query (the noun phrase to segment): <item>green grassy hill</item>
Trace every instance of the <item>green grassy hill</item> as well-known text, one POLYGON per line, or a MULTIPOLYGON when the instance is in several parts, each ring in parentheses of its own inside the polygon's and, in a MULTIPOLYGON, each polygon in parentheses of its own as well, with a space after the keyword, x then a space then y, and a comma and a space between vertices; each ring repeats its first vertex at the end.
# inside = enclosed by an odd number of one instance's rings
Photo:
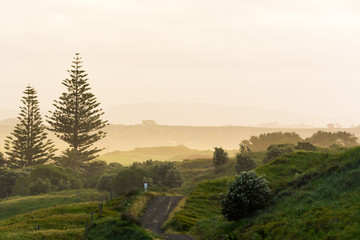
POLYGON ((109 163, 112 162, 116 162, 126 166, 130 165, 134 162, 143 162, 150 159, 154 160, 165 161, 180 161, 185 159, 206 158, 212 158, 213 152, 209 150, 197 150, 188 148, 182 145, 178 146, 170 146, 146 148, 136 148, 130 151, 117 151, 106 154, 101 156, 100 159, 105 161, 109 163))
POLYGON ((96 201, 103 201, 109 193, 101 193, 96 190, 92 189, 82 189, 80 190, 69 190, 38 195, 32 196, 19 196, 11 197, 6 200, 4 199, 0 201, 0 220, 15 216, 16 215, 26 213, 32 211, 61 205, 66 204, 83 202, 96 201))
POLYGON ((356 148, 337 154, 306 152, 297 152, 283 156, 267 164, 256 169, 256 173, 265 175, 273 192, 274 196, 268 208, 257 212, 250 217, 245 218, 238 222, 228 222, 222 216, 219 201, 219 194, 225 190, 226 183, 231 178, 223 178, 199 184, 187 198, 182 209, 173 215, 167 226, 182 231, 189 231, 200 239, 314 239, 356 239, 360 234, 360 197, 359 193, 360 187, 360 148, 356 148))
MULTIPOLYGON (((154 196, 151 194, 146 194, 135 193, 114 199, 109 202, 109 206, 102 200, 103 206, 101 215, 99 208, 99 201, 67 204, 57 206, 33 211, 24 214, 20 214, 0 221, 0 239, 5 240, 38 240, 42 239, 51 240, 84 240, 87 223, 89 229, 87 233, 88 239, 98 240, 102 239, 111 240, 123 240, 136 239, 149 240, 154 239, 151 235, 137 225, 137 222, 146 204, 154 196), (90 216, 93 212, 93 217, 90 216)), ((41 204, 39 200, 34 200, 34 204, 41 204)), ((14 204, 10 202, 9 205, 14 204)))

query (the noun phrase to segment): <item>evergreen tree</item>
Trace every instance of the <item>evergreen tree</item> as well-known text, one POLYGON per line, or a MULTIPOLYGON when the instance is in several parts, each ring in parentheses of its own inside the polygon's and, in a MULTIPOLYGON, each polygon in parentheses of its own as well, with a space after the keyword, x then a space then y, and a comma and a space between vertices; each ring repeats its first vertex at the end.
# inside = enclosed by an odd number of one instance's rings
POLYGON ((229 160, 228 154, 221 146, 220 148, 214 147, 215 150, 213 154, 212 162, 215 167, 219 167, 223 165, 229 160))
POLYGON ((68 71, 70 75, 70 79, 63 80, 62 84, 66 87, 67 91, 62 94, 59 99, 54 101, 55 112, 50 111, 52 116, 47 116, 47 122, 52 126, 48 129, 53 131, 57 137, 69 144, 70 148, 63 152, 63 156, 57 162, 66 167, 71 167, 78 170, 84 170, 87 162, 97 157, 97 153, 103 149, 91 148, 94 143, 106 136, 106 132, 99 130, 107 126, 107 121, 103 121, 100 117, 104 114, 98 103, 94 94, 90 92, 90 88, 87 77, 86 71, 82 69, 81 63, 82 63, 79 53, 76 53, 73 61, 71 65, 72 69, 68 71))
POLYGON ((22 167, 39 164, 42 164, 54 157, 55 148, 52 141, 47 138, 47 134, 41 118, 39 104, 35 89, 29 86, 27 86, 24 92, 25 96, 23 96, 21 102, 25 105, 20 107, 21 110, 18 118, 20 122, 16 124, 14 131, 10 134, 13 136, 8 136, 5 142, 6 153, 9 157, 7 163, 8 167, 22 167))

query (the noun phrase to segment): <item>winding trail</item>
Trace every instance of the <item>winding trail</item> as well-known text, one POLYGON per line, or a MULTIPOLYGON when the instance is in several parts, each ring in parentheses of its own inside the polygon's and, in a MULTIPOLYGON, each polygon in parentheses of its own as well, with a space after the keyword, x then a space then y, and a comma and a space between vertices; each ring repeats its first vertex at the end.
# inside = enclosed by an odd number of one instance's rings
POLYGON ((183 198, 180 196, 158 196, 153 199, 147 207, 145 212, 142 217, 141 222, 142 227, 146 228, 156 233, 166 237, 166 239, 171 240, 195 240, 189 236, 185 234, 166 234, 162 231, 161 227, 164 223, 168 217, 170 213, 179 202, 183 198))

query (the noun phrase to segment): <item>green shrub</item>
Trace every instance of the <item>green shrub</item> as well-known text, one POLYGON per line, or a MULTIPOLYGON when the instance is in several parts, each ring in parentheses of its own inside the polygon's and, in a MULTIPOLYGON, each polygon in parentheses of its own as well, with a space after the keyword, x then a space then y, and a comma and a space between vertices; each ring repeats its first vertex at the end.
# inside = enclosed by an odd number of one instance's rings
POLYGON ((293 152, 295 148, 296 147, 292 144, 278 144, 276 145, 272 145, 268 147, 265 158, 263 160, 264 163, 267 163, 281 155, 293 152))
POLYGON ((9 195, 12 194, 12 190, 16 183, 16 179, 20 176, 22 176, 27 177, 29 174, 28 169, 12 169, 8 170, 0 170, 0 198, 4 198, 9 195))
POLYGON ((114 175, 110 175, 104 174, 106 175, 102 175, 97 182, 96 188, 100 191, 106 191, 110 192, 112 189, 113 182, 115 177, 114 175))
POLYGON ((132 166, 125 168, 121 169, 116 175, 113 182, 112 187, 115 193, 119 194, 118 195, 132 191, 132 190, 141 189, 143 188, 143 180, 144 176, 148 175, 145 169, 136 165, 133 164, 132 166))
POLYGON ((312 151, 316 151, 317 149, 317 147, 309 142, 298 142, 297 146, 294 148, 298 150, 312 151))
POLYGON ((29 195, 30 190, 29 189, 29 182, 28 178, 23 176, 18 176, 20 177, 17 177, 15 186, 12 189, 12 195, 24 196, 29 195))
POLYGON ((262 177, 257 176, 254 172, 244 172, 239 175, 235 177, 235 180, 229 183, 228 188, 226 194, 222 195, 220 202, 222 206, 222 213, 228 221, 236 221, 242 218, 247 216, 254 211, 265 207, 268 203, 270 199, 271 193, 266 180, 262 177))
POLYGON ((180 187, 182 184, 182 177, 180 172, 176 168, 172 168, 168 170, 165 176, 165 186, 172 187, 180 187))
POLYGON ((38 178, 44 179, 48 179, 51 184, 51 190, 58 191, 62 190, 75 189, 80 189, 83 185, 83 177, 77 172, 71 169, 57 166, 53 165, 38 165, 31 170, 30 177, 30 181, 33 182, 37 181, 38 178))
POLYGON ((51 188, 51 184, 50 180, 46 178, 42 179, 43 178, 37 178, 36 180, 30 183, 29 187, 29 191, 30 195, 35 195, 43 193, 47 193, 51 188))

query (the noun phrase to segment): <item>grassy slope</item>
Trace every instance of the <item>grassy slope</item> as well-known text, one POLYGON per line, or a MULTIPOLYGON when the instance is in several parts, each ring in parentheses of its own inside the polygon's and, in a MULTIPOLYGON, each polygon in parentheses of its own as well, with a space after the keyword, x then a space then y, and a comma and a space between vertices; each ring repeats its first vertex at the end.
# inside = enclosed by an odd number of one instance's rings
MULTIPOLYGON (((184 181, 182 187, 176 190, 182 194, 187 194, 193 189, 194 189, 197 184, 203 181, 216 179, 217 178, 227 176, 234 176, 236 173, 235 167, 236 163, 235 157, 231 157, 227 163, 223 166, 216 169, 213 167, 211 158, 203 159, 198 159, 184 160, 180 162, 176 163, 176 167, 179 169, 183 176, 184 181)), ((254 158, 257 166, 263 165, 262 160, 265 156, 265 152, 258 152, 254 154, 254 158)), ((232 151, 229 155, 234 156, 236 155, 236 151, 232 151)))
POLYGON ((215 198, 224 190, 226 178, 199 184, 188 198, 181 210, 173 215, 173 219, 167 224, 179 230, 186 230, 191 228, 191 233, 196 235, 200 239, 225 239, 231 235, 239 239, 322 239, 326 238, 333 239, 352 239, 360 234, 360 197, 358 193, 360 186, 360 148, 356 148, 337 155, 323 153, 301 152, 285 155, 274 161, 257 169, 257 173, 265 175, 273 191, 276 195, 272 203, 267 209, 260 211, 253 216, 234 223, 226 222, 221 215, 219 201, 215 198), (205 214, 200 211, 193 211, 194 208, 199 209, 210 209, 211 214, 205 214))
POLYGON ((150 159, 162 161, 167 161, 165 160, 174 161, 179 161, 185 159, 191 159, 203 157, 207 157, 211 158, 213 153, 209 150, 201 150, 203 151, 188 148, 182 145, 174 147, 164 147, 142 148, 136 148, 130 151, 117 151, 105 154, 100 157, 100 159, 105 161, 109 163, 112 162, 116 162, 121 164, 125 166, 130 165, 134 162, 143 162, 150 159))
POLYGON ((5 240, 25 240, 30 239, 69 240, 84 239, 86 222, 90 222, 91 216, 91 212, 95 212, 93 220, 89 226, 89 239, 122 239, 126 240, 135 239, 154 239, 149 234, 136 225, 136 222, 141 213, 143 206, 152 198, 152 194, 136 194, 131 196, 123 196, 111 201, 108 207, 104 204, 103 212, 99 216, 99 202, 73 203, 34 211, 24 214, 19 215, 0 221, 0 239, 5 240), (120 212, 127 212, 126 218, 121 218, 120 212), (40 231, 35 230, 40 224, 40 231))
POLYGON ((38 195, 34 196, 21 196, 11 197, 7 200, 0 200, 0 220, 15 216, 15 215, 24 213, 35 210, 56 206, 66 204, 81 202, 104 200, 107 194, 108 193, 101 193, 94 189, 83 189, 79 190, 69 190, 38 195))

